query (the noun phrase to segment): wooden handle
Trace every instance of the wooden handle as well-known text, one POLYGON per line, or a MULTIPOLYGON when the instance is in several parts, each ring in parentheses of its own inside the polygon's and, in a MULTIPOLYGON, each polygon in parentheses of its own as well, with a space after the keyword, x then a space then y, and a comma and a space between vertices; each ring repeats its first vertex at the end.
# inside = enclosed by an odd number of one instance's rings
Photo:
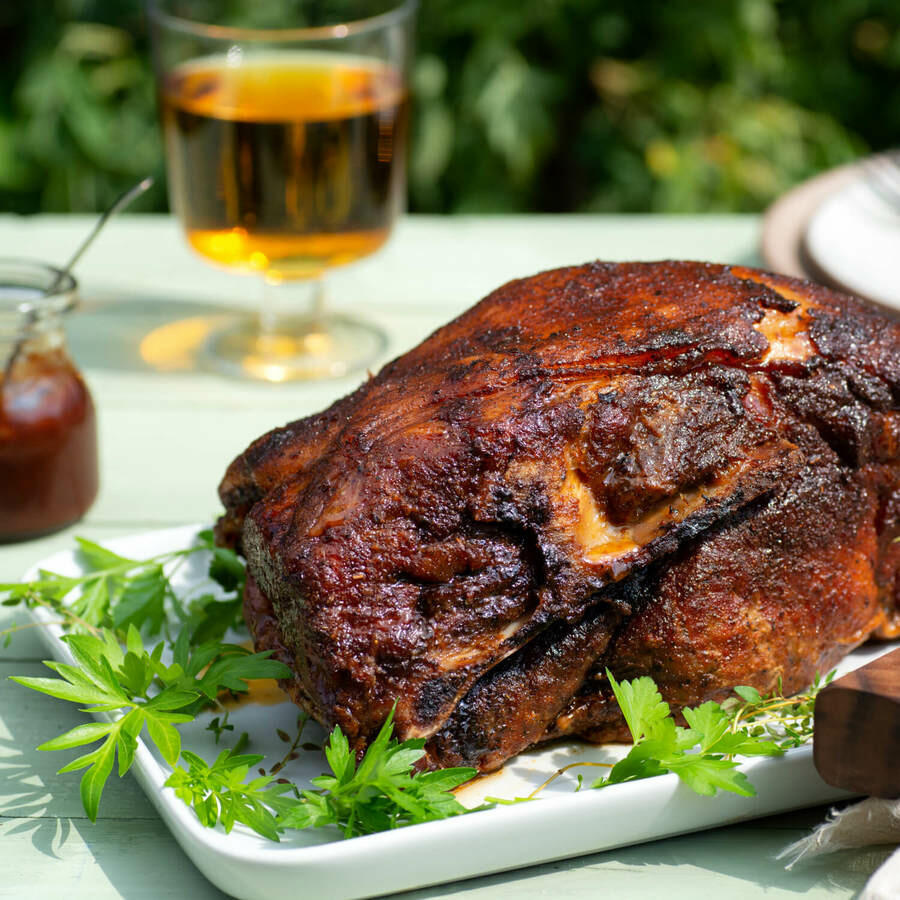
POLYGON ((823 690, 816 699, 814 729, 814 763, 821 777, 830 785, 851 791, 878 797, 891 798, 900 797, 900 655, 900 650, 895 650, 837 680, 823 690))

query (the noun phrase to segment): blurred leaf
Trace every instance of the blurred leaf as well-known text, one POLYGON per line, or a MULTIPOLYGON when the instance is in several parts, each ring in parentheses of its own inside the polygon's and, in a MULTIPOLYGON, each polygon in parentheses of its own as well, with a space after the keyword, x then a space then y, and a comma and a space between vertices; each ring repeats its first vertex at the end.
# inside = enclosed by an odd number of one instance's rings
MULTIPOLYGON (((429 0, 420 6, 412 89, 414 103, 410 157, 410 208, 421 211, 603 210, 649 211, 759 210, 799 180, 865 152, 900 143, 900 4, 895 0, 732 0, 650 0, 638 4, 621 0, 429 0)), ((0 37, 6 49, 0 63, 0 199, 5 210, 98 210, 142 174, 164 172, 142 0, 56 0, 46 3, 0 3, 0 37)), ((223 23, 252 20, 255 25, 314 24, 329 7, 340 17, 354 17, 365 0, 208 0, 208 14, 223 23)), ((164 209, 163 189, 142 197, 136 209, 164 209)))

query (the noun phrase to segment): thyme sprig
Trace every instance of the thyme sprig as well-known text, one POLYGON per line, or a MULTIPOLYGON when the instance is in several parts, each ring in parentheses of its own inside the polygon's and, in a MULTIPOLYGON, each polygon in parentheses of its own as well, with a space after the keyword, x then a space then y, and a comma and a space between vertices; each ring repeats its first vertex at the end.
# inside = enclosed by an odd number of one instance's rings
POLYGON ((748 686, 735 687, 734 695, 723 702, 722 709, 731 719, 730 729, 732 733, 743 731, 754 737, 767 737, 783 750, 800 746, 813 739, 815 698, 834 678, 837 673, 833 670, 824 676, 816 674, 813 684, 804 692, 787 697, 783 693, 783 684, 780 675, 775 689, 767 694, 762 694, 755 688, 748 686))

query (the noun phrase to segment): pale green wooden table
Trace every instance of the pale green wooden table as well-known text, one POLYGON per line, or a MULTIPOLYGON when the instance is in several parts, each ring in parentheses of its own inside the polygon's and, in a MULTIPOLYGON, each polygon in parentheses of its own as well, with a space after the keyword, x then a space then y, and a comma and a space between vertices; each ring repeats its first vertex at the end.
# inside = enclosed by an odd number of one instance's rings
MULTIPOLYGON (((228 461, 264 430, 319 409, 354 386, 359 376, 313 385, 260 386, 191 371, 156 372, 140 361, 140 339, 155 328, 220 307, 254 304, 257 286, 252 281, 209 268, 185 249, 175 223, 167 217, 124 217, 113 223, 78 270, 84 305, 69 323, 73 353, 86 373, 99 409, 102 489, 98 501, 85 520, 67 532, 29 543, 0 547, 0 581, 16 580, 31 564, 70 544, 75 533, 97 540, 179 524, 212 520, 217 513, 216 484, 228 461)), ((56 776, 59 761, 32 748, 79 722, 69 704, 24 690, 5 678, 11 674, 39 675, 44 653, 33 632, 23 631, 0 654, 0 899, 204 898, 224 896, 204 880, 175 843, 131 777, 110 779, 97 825, 84 817, 78 794, 78 776, 56 776)), ((390 245, 379 255, 331 278, 330 302, 379 322, 391 339, 384 360, 399 353, 505 280, 555 266, 595 259, 693 258, 758 265, 758 217, 566 217, 439 218, 411 217, 400 225, 390 245)), ((773 856, 825 816, 821 808, 415 892, 404 897, 616 897, 715 898, 848 897, 857 892, 887 851, 849 852, 787 872, 773 856)), ((93 220, 82 217, 0 218, 0 255, 65 260, 93 220)), ((0 611, 0 631, 25 616, 21 611, 0 611)))

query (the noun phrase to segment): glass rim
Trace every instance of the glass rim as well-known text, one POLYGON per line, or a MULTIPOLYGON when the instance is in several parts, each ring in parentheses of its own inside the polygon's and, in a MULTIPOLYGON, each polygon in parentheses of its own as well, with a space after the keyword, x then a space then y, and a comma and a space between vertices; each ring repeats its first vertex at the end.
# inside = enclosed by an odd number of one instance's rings
POLYGON ((76 303, 77 281, 72 274, 43 261, 20 257, 0 257, 0 288, 18 288, 42 291, 38 296, 17 298, 0 292, 0 314, 19 314, 38 320, 44 314, 61 314, 70 310, 76 303))
POLYGON ((372 16, 347 22, 338 22, 332 25, 298 28, 283 28, 267 29, 217 25, 187 19, 163 10, 161 0, 147 0, 148 15, 153 22, 171 29, 201 37, 214 39, 280 41, 311 41, 338 40, 393 26, 410 18, 418 6, 419 0, 404 0, 385 12, 372 16))

